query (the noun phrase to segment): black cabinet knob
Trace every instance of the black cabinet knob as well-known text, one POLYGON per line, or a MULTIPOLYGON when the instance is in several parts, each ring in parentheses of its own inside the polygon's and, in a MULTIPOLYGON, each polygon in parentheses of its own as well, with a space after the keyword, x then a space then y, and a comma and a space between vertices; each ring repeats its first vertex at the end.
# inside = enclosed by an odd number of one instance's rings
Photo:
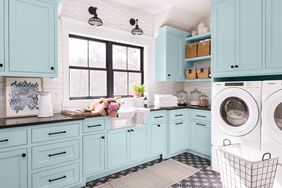
POLYGON ((236 65, 235 64, 235 68, 238 68, 240 66, 236 65))
POLYGON ((157 126, 160 127, 159 123, 157 126))
POLYGON ((100 138, 105 139, 105 137, 103 136, 100 138))
POLYGON ((54 70, 54 67, 51 67, 51 70, 54 70))
POLYGON ((134 132, 134 129, 131 129, 131 132, 134 132))
POLYGON ((169 78, 171 75, 172 74, 168 74, 169 78))
POLYGON ((232 68, 234 68, 233 64, 231 67, 232 68))
POLYGON ((0 67, 3 67, 3 64, 0 64, 0 67))
POLYGON ((131 132, 131 130, 126 131, 129 132, 131 132))
POLYGON ((23 153, 22 156, 22 158, 25 158, 26 157, 26 153, 23 153))

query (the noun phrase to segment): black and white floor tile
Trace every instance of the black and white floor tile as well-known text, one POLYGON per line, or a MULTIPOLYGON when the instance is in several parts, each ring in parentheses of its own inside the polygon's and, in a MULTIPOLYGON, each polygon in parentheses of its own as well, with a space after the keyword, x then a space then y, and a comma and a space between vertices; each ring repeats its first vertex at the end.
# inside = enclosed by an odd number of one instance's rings
MULTIPOLYGON (((191 166, 200 170, 199 172, 171 186, 171 188, 221 188, 222 186, 220 181, 220 177, 218 173, 211 170, 210 169, 210 164, 211 166, 210 160, 188 153, 183 153, 172 158, 178 161, 191 166)), ((162 160, 163 159, 159 159, 152 161, 132 168, 104 177, 94 181, 88 182, 86 186, 83 188, 92 188, 96 186, 107 182, 113 179, 117 179, 118 178, 129 174, 161 162, 162 160)))

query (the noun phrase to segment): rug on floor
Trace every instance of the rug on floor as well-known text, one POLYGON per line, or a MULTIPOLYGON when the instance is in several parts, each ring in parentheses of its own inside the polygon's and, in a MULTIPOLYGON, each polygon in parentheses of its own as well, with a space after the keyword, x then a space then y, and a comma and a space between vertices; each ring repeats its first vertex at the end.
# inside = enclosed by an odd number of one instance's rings
POLYGON ((112 180, 104 184, 97 186, 97 188, 145 188, 143 187, 150 188, 159 188, 168 187, 188 177, 193 175, 200 171, 195 168, 179 162, 172 159, 170 159, 154 165, 139 171, 122 177, 117 179, 112 180))

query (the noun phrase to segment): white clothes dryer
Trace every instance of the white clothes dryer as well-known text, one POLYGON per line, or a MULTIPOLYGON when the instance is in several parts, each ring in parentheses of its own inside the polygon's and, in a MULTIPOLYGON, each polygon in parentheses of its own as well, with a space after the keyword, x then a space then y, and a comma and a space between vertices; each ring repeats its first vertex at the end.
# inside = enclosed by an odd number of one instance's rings
POLYGON ((214 170, 218 170, 217 166, 216 151, 216 147, 223 145, 223 139, 229 139, 233 143, 240 143, 245 145, 254 149, 260 149, 261 125, 261 120, 260 116, 261 108, 261 81, 255 81, 253 82, 224 82, 214 83, 212 89, 212 123, 211 127, 212 149, 212 167, 214 170))

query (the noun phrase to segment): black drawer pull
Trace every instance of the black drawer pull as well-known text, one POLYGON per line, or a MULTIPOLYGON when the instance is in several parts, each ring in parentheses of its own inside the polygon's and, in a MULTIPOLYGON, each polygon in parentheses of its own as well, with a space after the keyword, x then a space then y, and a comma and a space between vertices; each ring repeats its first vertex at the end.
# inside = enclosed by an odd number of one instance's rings
POLYGON ((48 133, 49 136, 54 135, 62 134, 66 134, 68 132, 66 131, 60 131, 62 132, 58 132, 48 133))
POLYGON ((96 124, 98 125, 91 125, 87 127, 90 128, 91 128, 103 126, 100 124, 96 124))
POLYGON ((206 118, 206 116, 202 115, 196 115, 197 117, 206 118))
POLYGON ((205 124, 197 123, 195 124, 201 126, 207 126, 205 124))
POLYGON ((156 126, 161 127, 161 125, 159 124, 156 126))
POLYGON ((175 125, 182 125, 184 123, 182 122, 178 123, 175 123, 175 125))
POLYGON ((175 115, 175 117, 180 117, 184 115, 182 114, 179 114, 175 115))
POLYGON ((49 179, 49 181, 50 183, 55 181, 67 178, 67 176, 63 176, 58 178, 53 179, 49 179))
POLYGON ((163 116, 155 116, 154 118, 156 119, 163 118, 163 116))
POLYGON ((50 157, 61 155, 68 153, 64 151, 65 152, 63 152, 52 154, 47 155, 50 157))
POLYGON ((0 142, 8 142, 10 140, 7 139, 3 139, 5 140, 0 140, 0 142))

